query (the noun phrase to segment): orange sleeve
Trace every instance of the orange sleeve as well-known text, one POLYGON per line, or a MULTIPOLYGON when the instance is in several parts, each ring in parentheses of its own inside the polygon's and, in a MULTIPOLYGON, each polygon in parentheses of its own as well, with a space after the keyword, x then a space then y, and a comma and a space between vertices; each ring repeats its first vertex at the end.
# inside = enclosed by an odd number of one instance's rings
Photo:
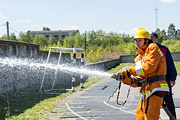
MULTIPOLYGON (((129 85, 133 87, 137 87, 137 84, 135 83, 131 84, 131 80, 133 80, 131 78, 127 76, 126 70, 124 70, 121 72, 121 76, 125 78, 120 80, 125 84, 129 85)), ((127 69, 128 71, 130 70, 128 69, 127 69)), ((131 72, 130 73, 132 76, 131 72)), ((131 69, 131 66, 130 67, 131 69)), ((132 67, 133 67, 133 66, 132 65, 132 67)))

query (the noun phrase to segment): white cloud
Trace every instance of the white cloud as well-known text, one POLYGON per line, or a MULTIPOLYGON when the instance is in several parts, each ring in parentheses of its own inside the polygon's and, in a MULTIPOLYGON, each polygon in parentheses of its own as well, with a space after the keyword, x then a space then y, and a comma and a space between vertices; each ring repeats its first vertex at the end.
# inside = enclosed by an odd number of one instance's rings
POLYGON ((19 23, 28 23, 33 21, 29 19, 24 19, 26 20, 15 20, 19 23))
POLYGON ((177 1, 175 0, 161 0, 161 2, 166 3, 173 3, 177 1))
POLYGON ((4 20, 7 20, 7 17, 0 13, 0 18, 4 20))

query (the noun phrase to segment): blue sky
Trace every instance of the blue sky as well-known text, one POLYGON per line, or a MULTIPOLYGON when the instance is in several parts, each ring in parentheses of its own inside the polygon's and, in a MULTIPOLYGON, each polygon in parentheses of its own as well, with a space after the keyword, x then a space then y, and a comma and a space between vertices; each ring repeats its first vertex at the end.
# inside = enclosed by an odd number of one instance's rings
POLYGON ((84 33, 85 31, 89 31, 93 30, 96 31, 101 29, 107 33, 112 31, 118 33, 134 34, 137 29, 141 27, 151 32, 155 30, 155 8, 158 8, 158 26, 161 30, 163 29, 167 30, 168 26, 172 23, 175 25, 176 29, 180 29, 180 15, 178 11, 180 11, 180 0, 0 0, 0 36, 6 34, 6 26, 4 25, 8 20, 10 28, 10 33, 14 32, 18 36, 20 31, 25 32, 29 30, 36 31, 42 30, 43 27, 48 27, 52 30, 64 30, 79 29, 80 33, 84 33))

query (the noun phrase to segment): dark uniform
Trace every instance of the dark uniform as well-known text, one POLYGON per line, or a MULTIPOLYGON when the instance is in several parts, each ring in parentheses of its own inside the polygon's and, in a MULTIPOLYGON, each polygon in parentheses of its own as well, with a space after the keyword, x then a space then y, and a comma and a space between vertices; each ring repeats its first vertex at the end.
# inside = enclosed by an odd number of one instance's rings
POLYGON ((163 53, 166 59, 167 69, 166 80, 169 86, 169 89, 170 93, 164 97, 165 102, 169 110, 176 119, 176 115, 174 103, 172 96, 172 88, 170 84, 170 81, 175 81, 177 76, 177 72, 174 64, 173 59, 169 50, 166 46, 161 45, 157 43, 158 46, 163 53))

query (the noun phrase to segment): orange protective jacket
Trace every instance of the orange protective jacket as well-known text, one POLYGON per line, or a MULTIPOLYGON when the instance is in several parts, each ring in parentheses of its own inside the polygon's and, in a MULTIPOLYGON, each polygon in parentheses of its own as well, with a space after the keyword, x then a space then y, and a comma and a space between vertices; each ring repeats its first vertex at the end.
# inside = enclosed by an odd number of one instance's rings
MULTIPOLYGON (((165 58, 163 55, 163 54, 159 48, 155 43, 148 43, 146 44, 137 50, 137 52, 140 54, 134 59, 135 63, 135 66, 130 66, 129 69, 127 69, 130 73, 131 75, 136 76, 143 79, 159 75, 166 75, 166 63, 165 58)), ((158 91, 166 91, 168 92, 169 90, 167 82, 164 80, 160 80, 144 86, 140 88, 142 89, 140 91, 142 94, 142 96, 143 100, 145 96, 147 98, 150 96, 155 92, 158 91)), ((128 78, 126 73, 126 77, 125 75, 125 71, 127 70, 123 70, 121 73, 122 76, 125 76, 125 79, 122 79, 122 82, 130 85, 133 87, 137 87, 137 85, 138 84, 134 83, 131 85, 131 78, 128 78)))

